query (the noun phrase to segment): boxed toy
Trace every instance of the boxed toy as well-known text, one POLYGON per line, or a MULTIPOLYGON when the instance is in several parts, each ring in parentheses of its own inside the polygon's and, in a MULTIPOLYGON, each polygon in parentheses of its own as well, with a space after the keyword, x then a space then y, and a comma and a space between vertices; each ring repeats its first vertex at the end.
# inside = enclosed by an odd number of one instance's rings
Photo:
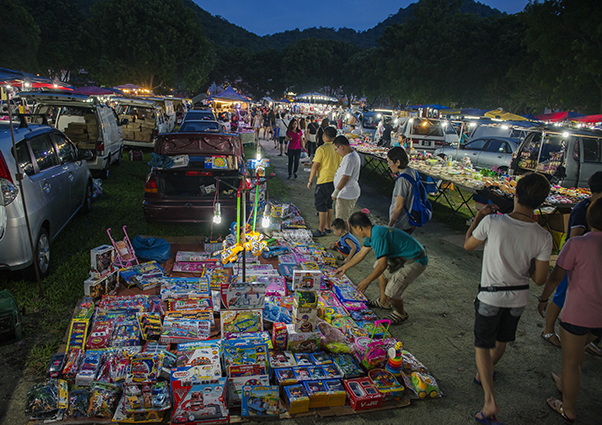
POLYGON ((360 377, 364 375, 364 372, 357 361, 352 355, 344 353, 337 354, 333 354, 331 355, 335 364, 343 375, 345 379, 360 377))
POLYGON ((287 404, 287 409, 290 414, 294 414, 298 413, 307 412, 310 406, 310 399, 305 387, 301 384, 297 384, 284 387, 283 391, 285 395, 284 397, 287 404))
POLYGON ((279 322, 274 322, 272 328, 272 345, 275 350, 285 350, 287 346, 287 335, 286 324, 279 322))
POLYGON ((243 387, 248 386, 269 386, 269 375, 249 375, 247 376, 241 376, 228 378, 228 393, 229 407, 242 406, 242 399, 243 387))
POLYGON ((197 342, 178 344, 177 357, 177 366, 181 367, 190 366, 211 366, 215 368, 215 376, 218 377, 222 375, 221 366, 221 358, 220 354, 221 346, 220 341, 201 341, 197 342))
POLYGON ((373 369, 369 371, 368 376, 381 394, 383 394, 383 400, 399 400, 403 395, 404 388, 390 372, 384 369, 373 369))
POLYGON ((316 351, 320 346, 321 336, 321 332, 297 332, 292 324, 287 325, 288 341, 288 350, 294 352, 301 352, 310 353, 316 351))
POLYGON ((263 318, 261 310, 223 310, 221 313, 221 336, 226 339, 236 337, 237 334, 249 332, 263 332, 263 318))
POLYGON ((317 353, 312 353, 310 354, 313 364, 318 365, 329 365, 333 364, 333 361, 331 357, 328 353, 322 352, 315 352, 317 353))
POLYGON ((276 370, 275 368, 274 373, 276 380, 281 388, 285 386, 298 383, 297 379, 293 370, 293 368, 281 368, 276 370))
POLYGON ((345 404, 347 395, 344 387, 340 380, 336 379, 331 380, 327 380, 323 381, 325 387, 328 395, 327 400, 327 407, 340 406, 344 406, 345 404))
POLYGON ((318 304, 318 297, 317 292, 303 291, 296 291, 294 294, 293 305, 302 308, 317 308, 318 304))
POLYGON ((303 333, 312 332, 317 331, 317 308, 306 308, 298 307, 294 304, 292 319, 295 331, 303 333))
POLYGON ((298 366, 312 366, 314 365, 313 360, 310 354, 308 353, 295 353, 294 356, 298 366))
POLYGON ((110 273, 113 269, 114 257, 115 256, 114 247, 110 245, 102 245, 95 248, 90 251, 91 255, 91 263, 90 276, 95 279, 98 279, 105 275, 110 273))
POLYGON ((324 384, 320 381, 314 380, 309 381, 304 381, 303 384, 309 396, 310 401, 309 408, 318 408, 327 406, 328 395, 327 390, 324 384))
POLYGON ((159 313, 137 312, 136 315, 142 335, 142 338, 147 341, 152 340, 157 340, 161 337, 162 329, 161 317, 159 313))
POLYGON ((219 423, 225 423, 229 422, 229 412, 225 402, 226 378, 220 378, 216 380, 206 380, 195 378, 193 368, 186 370, 187 368, 172 369, 171 383, 173 398, 173 403, 171 423, 176 424, 219 423))
POLYGON ((210 295, 207 279, 201 278, 186 278, 179 277, 175 278, 164 278, 162 281, 160 293, 162 302, 168 299, 176 299, 205 296, 206 297, 210 295))
POLYGON ((234 310, 239 309, 263 309, 265 304, 266 282, 264 281, 259 281, 255 282, 235 282, 222 284, 221 290, 222 302, 225 308, 234 310))
POLYGON ((133 266, 119 270, 119 276, 122 280, 125 286, 129 288, 139 285, 148 286, 146 282, 152 282, 155 284, 159 284, 161 277, 165 277, 165 270, 155 261, 149 261, 149 262, 133 266))
POLYGON ((292 367, 297 366, 297 363, 295 357, 292 352, 286 351, 280 351, 270 350, 269 354, 270 364, 271 368, 279 368, 292 367))
POLYGON ((78 349, 83 350, 86 342, 87 332, 89 324, 89 320, 81 319, 74 319, 71 321, 66 352, 68 352, 72 349, 78 349))
POLYGON ((118 268, 113 268, 104 275, 97 278, 91 277, 84 281, 84 295, 91 297, 95 302, 101 299, 103 295, 112 295, 116 294, 118 285, 118 268))
POLYGON ((322 273, 320 270, 293 270, 293 274, 292 289, 296 291, 313 291, 315 292, 320 291, 320 285, 322 273))
POLYGON ((193 319, 177 318, 170 316, 166 316, 160 338, 161 344, 180 343, 193 341, 206 340, 210 338, 211 321, 207 320, 201 320, 193 319))
POLYGON ((360 378, 345 380, 343 381, 351 406, 355 411, 381 407, 383 396, 373 384, 369 378, 364 377, 360 378))
POLYGON ((326 364, 328 365, 323 365, 322 368, 324 372, 327 379, 341 379, 343 378, 343 374, 335 364, 326 364))
POLYGON ((183 298, 175 299, 167 299, 166 306, 168 311, 193 311, 204 310, 213 311, 210 293, 205 296, 199 297, 199 296, 183 298))
POLYGON ((106 348, 111 340, 113 329, 113 322, 109 320, 106 321, 102 320, 95 320, 89 335, 86 342, 86 349, 95 349, 106 348))
POLYGON ((242 401, 241 416, 275 416, 279 415, 279 397, 278 386, 244 386, 242 390, 242 401))
POLYGON ((229 346, 224 348, 224 363, 226 368, 226 372, 230 377, 231 369, 235 371, 237 366, 244 365, 257 365, 263 369, 257 369, 255 374, 269 374, 269 367, 268 348, 266 344, 257 343, 256 344, 229 346))

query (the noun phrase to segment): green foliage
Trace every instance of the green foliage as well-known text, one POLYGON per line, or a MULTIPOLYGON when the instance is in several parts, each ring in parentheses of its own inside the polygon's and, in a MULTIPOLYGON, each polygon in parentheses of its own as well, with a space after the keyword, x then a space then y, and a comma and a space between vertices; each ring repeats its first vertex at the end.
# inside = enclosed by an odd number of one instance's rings
POLYGON ((0 26, 0 58, 0 67, 30 72, 37 69, 37 61, 35 56, 40 44, 40 28, 27 9, 18 2, 13 0, 0 0, 0 10, 2 10, 2 23, 0 26))

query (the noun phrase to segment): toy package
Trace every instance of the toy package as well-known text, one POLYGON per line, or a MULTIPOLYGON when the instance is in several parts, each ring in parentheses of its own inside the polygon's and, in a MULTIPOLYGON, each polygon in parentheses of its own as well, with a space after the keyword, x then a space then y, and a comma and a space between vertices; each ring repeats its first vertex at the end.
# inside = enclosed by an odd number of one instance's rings
POLYGON ((207 273, 211 290, 221 291, 222 284, 230 282, 232 274, 232 268, 213 268, 215 269, 208 270, 207 273))
POLYGON ((261 310, 223 310, 221 313, 221 336, 226 339, 235 337, 239 334, 249 332, 259 332, 263 331, 263 318, 261 310))
POLYGON ((230 376, 231 368, 234 368, 240 365, 251 365, 256 364, 261 365, 264 369, 255 374, 269 374, 269 366, 268 349, 267 344, 256 343, 256 344, 229 346, 224 347, 224 362, 228 376, 230 376))
POLYGON ((411 375, 403 371, 402 376, 406 387, 412 391, 420 399, 441 397, 441 393, 435 378, 431 375, 425 372, 412 372, 411 375))
POLYGON ((273 368, 279 368, 292 367, 297 366, 296 359, 292 352, 286 351, 280 351, 270 350, 269 354, 270 362, 270 366, 273 368))
POLYGON ((343 374, 338 367, 334 364, 329 364, 327 365, 323 365, 322 368, 323 372, 324 370, 325 378, 330 379, 341 379, 343 378, 343 374))
POLYGON ((318 296, 316 292, 304 291, 295 291, 293 301, 293 306, 300 308, 318 308, 318 296))
POLYGON ((193 341, 205 340, 210 339, 211 321, 207 320, 190 319, 186 318, 181 318, 170 316, 166 316, 164 321, 161 335, 159 340, 162 344, 181 343, 193 341))
POLYGON ((308 353, 315 352, 320 347, 321 333, 319 332, 296 332, 294 325, 287 325, 288 341, 288 350, 294 352, 301 352, 308 353))
POLYGON ((30 388, 27 393, 26 412, 32 420, 42 420, 55 421, 63 419, 63 411, 67 408, 68 398, 67 389, 68 387, 66 381, 52 379, 45 382, 37 384, 30 388))
POLYGON ((63 369, 66 358, 66 355, 63 353, 56 353, 52 355, 52 357, 47 372, 47 376, 50 378, 59 378, 63 369))
POLYGON ((294 270, 293 273, 292 288, 296 291, 313 291, 315 292, 320 291, 320 285, 322 273, 320 270, 294 270))
POLYGON ((169 383, 165 380, 151 384, 139 385, 124 385, 123 409, 126 414, 147 412, 151 410, 158 411, 168 410, 171 406, 171 400, 169 396, 169 383))
POLYGON ((74 319, 71 321, 66 352, 69 352, 72 348, 79 349, 83 349, 85 345, 89 321, 85 319, 74 319))
POLYGON ((146 263, 134 265, 130 267, 120 269, 118 274, 126 287, 131 288, 138 285, 144 286, 143 282, 148 281, 152 281, 155 285, 160 283, 161 278, 165 277, 165 270, 155 261, 151 261, 146 263))
POLYGON ((111 295, 103 296, 97 307, 97 312, 104 313, 131 313, 149 311, 150 309, 150 297, 145 294, 140 294, 138 295, 122 295, 124 296, 111 295))
POLYGON ((140 331, 138 322, 135 316, 126 316, 119 320, 114 321, 114 330, 111 339, 110 346, 115 347, 127 347, 140 345, 140 331))
POLYGON ((290 310, 280 305, 275 304, 271 301, 265 303, 264 310, 264 317, 265 321, 275 323, 281 323, 288 324, 292 323, 292 318, 290 310))
POLYGON ((377 389, 369 378, 364 377, 360 378, 345 380, 343 381, 351 406, 355 411, 381 407, 383 396, 377 389))
POLYGON ((310 399, 306 389, 303 384, 297 384, 295 385, 291 385, 284 387, 285 401, 287 405, 287 409, 290 414, 302 413, 308 411, 310 406, 310 399))
POLYGON ((309 408, 314 408, 327 407, 328 403, 328 393, 323 381, 312 380, 310 381, 304 381, 303 384, 309 396, 310 401, 309 408))
POLYGON ((202 366, 211 369, 210 375, 213 377, 220 377, 222 374, 221 366, 220 347, 214 344, 200 345, 202 343, 190 343, 188 344, 178 344, 177 359, 177 364, 179 367, 196 366, 202 366))
POLYGON ((302 333, 313 332, 317 331, 317 307, 307 308, 299 307, 293 304, 292 319, 295 331, 302 333))
POLYGON ((221 290, 222 302, 225 308, 234 310, 241 309, 263 309, 265 304, 266 285, 266 281, 260 281, 256 282, 241 282, 223 283, 221 290))
POLYGON ((78 389, 69 391, 69 406, 67 412, 66 411, 67 416, 74 418, 79 418, 86 417, 89 403, 88 396, 88 391, 85 389, 78 389))
POLYGON ((268 283, 266 289, 266 296, 278 296, 283 297, 288 295, 287 287, 286 282, 286 278, 278 275, 279 276, 272 276, 268 278, 268 283))
POLYGON ((364 375, 364 372, 361 368, 356 360, 352 355, 344 353, 339 354, 332 354, 331 356, 335 364, 341 372, 345 379, 360 377, 364 375))
POLYGON ((242 397, 241 416, 275 416, 279 415, 279 397, 278 386, 244 386, 242 390, 242 397))
POLYGON ((115 385, 107 384, 94 383, 91 388, 89 394, 89 403, 87 412, 87 416, 107 418, 111 418, 121 390, 117 387, 115 385))
POLYGON ((310 354, 308 353, 295 353, 294 356, 298 366, 313 366, 314 364, 313 360, 310 354))
POLYGON ((164 357, 163 352, 155 353, 149 353, 143 352, 135 355, 131 358, 128 366, 126 380, 126 384, 143 384, 154 383, 157 381, 164 357))
POLYGON ((85 354, 81 365, 77 374, 75 378, 75 386, 90 386, 94 381, 100 368, 101 363, 103 356, 101 352, 97 351, 92 351, 88 350, 85 354))
POLYGON ((384 369, 373 369, 369 371, 368 376, 371 380, 376 388, 383 394, 383 401, 392 400, 399 400, 403 395, 404 388, 391 373, 384 369))
POLYGON ((95 248, 90 251, 91 255, 91 263, 90 276, 94 279, 98 279, 112 272, 115 255, 114 247, 110 245, 102 245, 95 248))
POLYGON ((95 320, 93 324, 86 342, 86 349, 95 349, 106 348, 109 344, 111 340, 113 331, 113 322, 109 320, 95 320))
POLYGON ((142 335, 142 338, 147 341, 151 340, 155 341, 159 339, 162 333, 162 328, 161 317, 159 313, 138 312, 136 315, 142 335))
POLYGON ((209 288, 207 279, 201 278, 191 278, 174 277, 170 278, 163 278, 160 292, 161 300, 165 301, 168 299, 176 299, 194 297, 209 296, 209 288))
POLYGON ((323 383, 327 392, 327 407, 340 406, 344 406, 347 396, 345 388, 339 379, 332 379, 330 380, 324 380, 323 383))
POLYGON ((374 321, 374 329, 371 338, 358 338, 355 340, 356 356, 366 370, 369 370, 375 368, 384 368, 388 359, 387 351, 397 340, 386 340, 381 337, 379 338, 375 337, 379 324, 387 324, 385 331, 388 331, 391 322, 387 319, 374 321))
POLYGON ((95 301, 99 301, 103 295, 112 295, 116 294, 118 285, 118 268, 113 268, 101 276, 97 277, 91 277, 84 281, 84 294, 91 297, 95 301))
POLYGON ((193 370, 185 370, 188 368, 179 368, 172 371, 171 383, 173 398, 173 404, 171 420, 171 424, 221 423, 225 423, 229 422, 229 412, 225 402, 226 378, 220 378, 216 380, 205 380, 196 378, 193 374, 193 370))
POLYGON ((269 386, 269 375, 248 375, 246 376, 240 376, 228 378, 228 391, 229 407, 236 407, 242 405, 242 400, 243 388, 247 386, 269 386))
POLYGON ((187 263, 204 262, 211 261, 215 263, 216 259, 212 257, 212 253, 208 252, 179 251, 178 251, 176 255, 175 261, 178 263, 182 262, 187 263))
POLYGON ((182 298, 174 299, 167 299, 166 301, 167 311, 208 311, 212 313, 213 309, 211 299, 209 292, 206 296, 202 296, 182 298))

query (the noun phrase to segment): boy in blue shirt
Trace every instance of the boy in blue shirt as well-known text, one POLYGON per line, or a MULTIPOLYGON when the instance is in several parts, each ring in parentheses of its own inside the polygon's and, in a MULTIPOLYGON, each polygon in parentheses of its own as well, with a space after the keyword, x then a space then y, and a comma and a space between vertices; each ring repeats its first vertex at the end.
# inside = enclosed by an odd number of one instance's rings
POLYGON ((337 270, 336 274, 339 278, 350 268, 361 262, 372 249, 376 258, 373 271, 356 286, 359 291, 364 292, 373 280, 377 279, 381 296, 369 301, 368 306, 389 310, 393 310, 387 318, 394 325, 406 321, 409 317, 404 308, 403 294, 408 285, 424 272, 428 263, 428 257, 424 248, 415 238, 403 231, 395 228, 373 225, 367 214, 360 212, 354 212, 349 219, 350 228, 355 235, 364 238, 364 245, 360 250, 348 263, 343 265, 337 270))
POLYGON ((339 217, 332 222, 331 226, 335 235, 341 238, 336 242, 331 242, 330 247, 336 250, 345 257, 343 264, 347 264, 360 249, 360 244, 356 237, 346 230, 346 224, 344 220, 339 217))

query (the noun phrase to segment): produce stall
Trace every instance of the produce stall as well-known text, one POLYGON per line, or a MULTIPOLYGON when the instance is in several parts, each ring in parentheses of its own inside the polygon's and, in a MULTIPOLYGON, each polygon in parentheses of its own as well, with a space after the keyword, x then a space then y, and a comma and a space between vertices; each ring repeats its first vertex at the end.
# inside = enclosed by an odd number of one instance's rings
POLYGON ((77 306, 63 347, 53 357, 48 369, 48 379, 28 391, 28 412, 33 424, 55 419, 64 423, 159 422, 177 424, 222 423, 271 418, 288 418, 300 415, 332 416, 348 415, 371 409, 395 409, 409 405, 411 401, 442 396, 436 381, 428 369, 389 333, 388 325, 366 307, 367 299, 346 276, 336 277, 336 258, 322 246, 314 242, 297 208, 291 204, 267 204, 256 195, 253 209, 246 223, 239 223, 224 240, 192 245, 171 244, 171 258, 163 263, 141 261, 128 238, 91 250, 90 278, 84 284, 86 297, 77 306), (258 210, 263 232, 258 233, 258 210))

